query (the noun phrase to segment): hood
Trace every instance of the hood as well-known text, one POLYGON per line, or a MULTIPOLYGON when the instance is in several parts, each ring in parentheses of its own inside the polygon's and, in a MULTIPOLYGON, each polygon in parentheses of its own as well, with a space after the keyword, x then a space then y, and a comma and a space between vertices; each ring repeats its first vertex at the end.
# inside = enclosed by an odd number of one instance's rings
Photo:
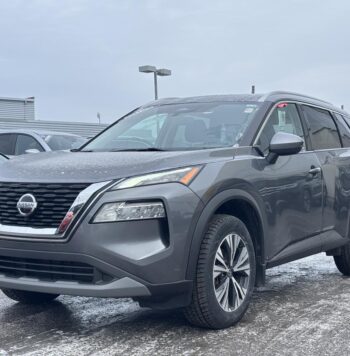
POLYGON ((44 183, 51 182, 71 182, 92 183, 113 180, 143 174, 191 165, 203 164, 220 160, 232 159, 233 155, 233 149, 216 149, 214 150, 209 150, 178 152, 79 152, 52 152, 22 155, 0 164, 0 182, 40 182, 44 183))

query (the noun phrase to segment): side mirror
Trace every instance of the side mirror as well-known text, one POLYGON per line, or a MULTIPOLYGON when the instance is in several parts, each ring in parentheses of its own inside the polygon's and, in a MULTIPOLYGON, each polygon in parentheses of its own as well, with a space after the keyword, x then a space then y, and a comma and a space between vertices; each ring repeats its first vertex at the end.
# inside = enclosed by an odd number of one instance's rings
POLYGON ((41 152, 37 149, 28 149, 26 150, 25 151, 26 154, 40 153, 41 152))
POLYGON ((304 143, 301 137, 293 134, 282 132, 277 132, 272 138, 269 147, 269 153, 266 160, 270 163, 275 163, 278 157, 279 156, 283 156, 292 155, 296 154, 300 152, 302 148, 304 143))

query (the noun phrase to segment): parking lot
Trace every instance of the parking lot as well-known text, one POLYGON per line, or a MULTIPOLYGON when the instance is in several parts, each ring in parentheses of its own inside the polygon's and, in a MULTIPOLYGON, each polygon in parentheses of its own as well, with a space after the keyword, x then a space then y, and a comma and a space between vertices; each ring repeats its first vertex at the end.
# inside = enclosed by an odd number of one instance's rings
POLYGON ((140 355, 239 355, 299 355, 303 354, 324 355, 350 355, 350 302, 350 280, 342 276, 337 272, 332 259, 322 254, 309 258, 288 264, 268 271, 268 281, 266 290, 256 293, 249 311, 239 325, 228 330, 212 331, 197 329, 188 326, 179 312, 158 312, 141 308, 135 303, 129 300, 125 300, 61 297, 48 307, 18 305, 0 295, 0 355, 26 354, 45 355, 84 355, 88 354, 101 355, 125 354, 140 355))

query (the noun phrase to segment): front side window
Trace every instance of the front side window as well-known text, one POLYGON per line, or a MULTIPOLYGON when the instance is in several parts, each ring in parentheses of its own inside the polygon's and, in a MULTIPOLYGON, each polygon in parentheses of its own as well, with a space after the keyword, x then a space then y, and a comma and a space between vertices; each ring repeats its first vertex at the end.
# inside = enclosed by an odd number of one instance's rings
POLYGON ((16 135, 14 134, 1 134, 0 137, 0 153, 2 153, 6 155, 14 155, 14 148, 16 139, 16 135))
POLYGON ((331 115, 328 111, 321 109, 304 105, 302 107, 307 123, 308 123, 312 147, 314 150, 327 149, 340 148, 341 144, 340 139, 336 125, 331 115))
POLYGON ((34 150, 37 152, 42 152, 43 150, 42 146, 39 143, 36 139, 28 135, 23 135, 19 134, 17 138, 15 149, 15 155, 19 155, 23 154, 28 153, 27 150, 34 150))
POLYGON ((193 150, 238 146, 247 127, 255 115, 261 104, 250 102, 212 102, 210 103, 194 103, 172 104, 140 109, 126 116, 85 146, 82 150, 97 151, 153 150, 193 150))
POLYGON ((287 103, 279 103, 273 110, 271 114, 264 125, 256 144, 259 146, 262 151, 266 154, 273 136, 278 132, 284 132, 294 134, 304 138, 303 130, 300 118, 295 104, 287 103))

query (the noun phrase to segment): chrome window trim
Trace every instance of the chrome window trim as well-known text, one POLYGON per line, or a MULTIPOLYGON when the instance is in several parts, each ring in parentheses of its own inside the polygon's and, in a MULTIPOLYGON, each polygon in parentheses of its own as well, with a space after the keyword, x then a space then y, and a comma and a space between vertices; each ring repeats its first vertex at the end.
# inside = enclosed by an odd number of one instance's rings
POLYGON ((79 223, 84 215, 84 213, 104 192, 110 188, 111 184, 117 183, 113 181, 103 181, 105 182, 93 183, 79 193, 68 211, 76 210, 76 219, 74 219, 65 233, 61 234, 58 233, 58 228, 36 228, 20 226, 0 225, 0 239, 8 240, 29 241, 52 242, 63 242, 67 241, 74 227, 79 223), (100 191, 92 201, 88 202, 94 194, 99 191, 100 191))

